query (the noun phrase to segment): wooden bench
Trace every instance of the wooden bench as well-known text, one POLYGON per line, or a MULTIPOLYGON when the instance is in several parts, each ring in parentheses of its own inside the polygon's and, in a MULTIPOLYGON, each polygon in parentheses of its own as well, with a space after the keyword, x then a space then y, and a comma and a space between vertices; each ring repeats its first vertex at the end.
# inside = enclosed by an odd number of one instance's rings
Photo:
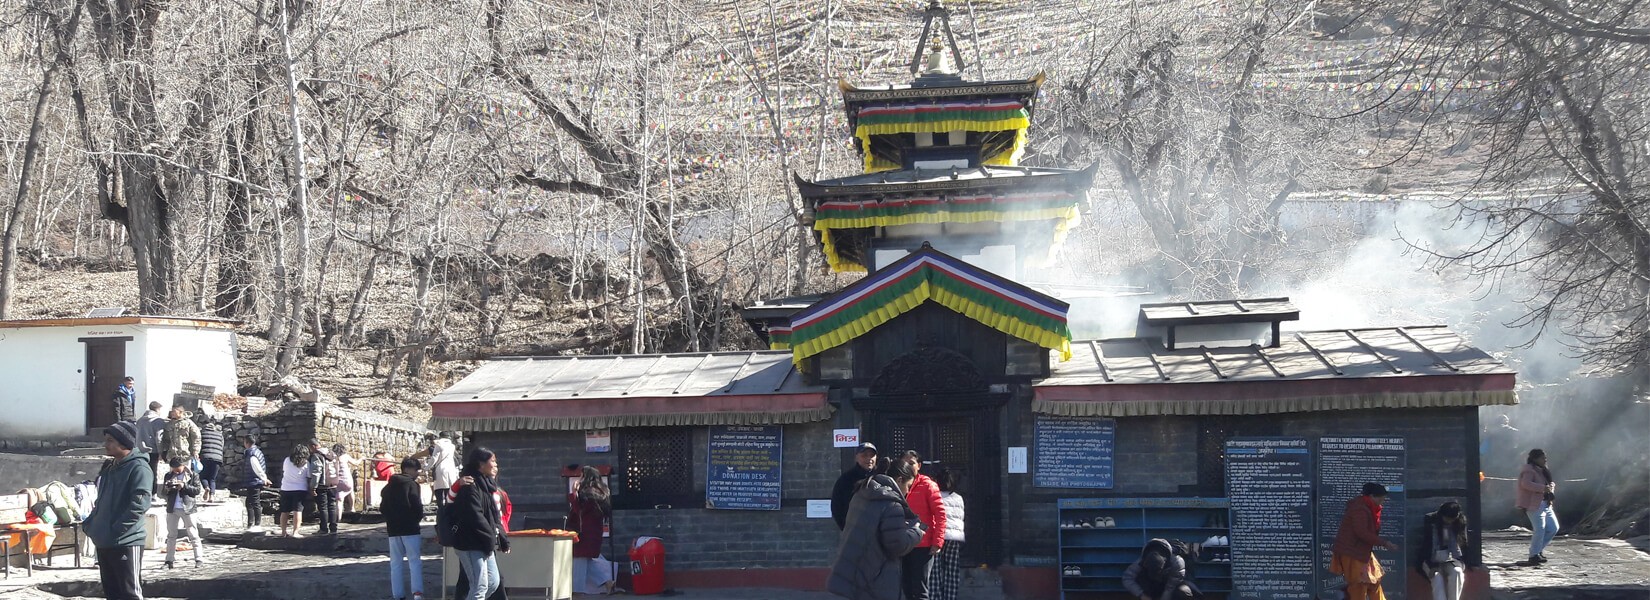
MULTIPOLYGON (((31 576, 35 555, 32 542, 35 536, 40 534, 38 529, 26 526, 29 498, 27 494, 0 495, 0 554, 4 555, 3 576, 9 580, 12 570, 12 559, 14 552, 13 538, 20 538, 21 548, 26 559, 25 566, 27 575, 31 576)), ((52 564, 55 556, 62 550, 73 551, 76 568, 82 568, 81 537, 81 523, 68 523, 53 526, 56 536, 44 554, 48 565, 52 564)))

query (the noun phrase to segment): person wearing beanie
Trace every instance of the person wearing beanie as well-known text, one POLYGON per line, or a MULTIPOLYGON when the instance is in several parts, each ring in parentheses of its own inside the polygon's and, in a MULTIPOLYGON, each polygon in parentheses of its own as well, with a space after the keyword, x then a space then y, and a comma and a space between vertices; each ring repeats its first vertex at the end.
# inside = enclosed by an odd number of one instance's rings
POLYGON ((1349 500, 1335 538, 1329 569, 1331 573, 1342 576, 1346 581, 1347 600, 1386 600, 1380 584, 1384 573, 1373 553, 1375 546, 1391 551, 1398 551, 1398 546, 1380 537, 1382 508, 1388 497, 1387 487, 1376 483, 1365 483, 1361 495, 1349 500))
POLYGON ((96 547, 100 579, 107 600, 143 600, 140 576, 144 542, 146 535, 144 515, 151 503, 154 479, 147 454, 137 449, 142 443, 137 425, 123 420, 104 429, 104 451, 113 463, 101 474, 97 484, 98 495, 92 511, 83 524, 83 531, 96 547))

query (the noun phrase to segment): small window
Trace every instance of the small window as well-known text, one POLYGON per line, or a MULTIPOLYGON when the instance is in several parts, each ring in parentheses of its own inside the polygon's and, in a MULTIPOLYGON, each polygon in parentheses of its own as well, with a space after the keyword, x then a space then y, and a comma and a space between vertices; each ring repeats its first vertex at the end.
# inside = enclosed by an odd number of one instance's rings
POLYGON ((1044 374, 1047 351, 1040 346, 1021 339, 1010 337, 1007 342, 1005 374, 1013 376, 1039 376, 1044 374))
POLYGON ((691 429, 683 427, 640 427, 616 429, 620 481, 618 488, 614 490, 614 505, 620 508, 653 508, 660 505, 679 507, 695 506, 692 462, 693 454, 691 429))
POLYGON ((819 375, 821 380, 838 381, 852 380, 854 376, 853 363, 853 353, 850 345, 842 345, 823 351, 818 355, 819 375))

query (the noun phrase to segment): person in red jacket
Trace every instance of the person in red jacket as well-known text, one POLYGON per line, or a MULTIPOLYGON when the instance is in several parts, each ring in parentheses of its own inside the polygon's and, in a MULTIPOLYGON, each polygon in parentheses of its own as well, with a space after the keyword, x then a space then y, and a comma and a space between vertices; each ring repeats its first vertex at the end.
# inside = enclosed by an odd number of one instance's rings
POLYGON ((1382 509, 1389 493, 1382 484, 1365 483, 1361 495, 1349 501, 1336 535, 1329 569, 1331 573, 1345 577, 1347 600, 1386 600, 1380 583, 1384 573, 1373 553, 1374 546, 1394 552, 1398 547, 1379 536, 1382 509))
POLYGON ((917 546, 902 558, 902 589, 905 600, 929 600, 929 582, 933 559, 942 551, 947 523, 947 516, 938 485, 930 477, 920 474, 921 458, 915 450, 907 450, 902 457, 917 474, 907 494, 907 503, 926 529, 922 539, 917 546))

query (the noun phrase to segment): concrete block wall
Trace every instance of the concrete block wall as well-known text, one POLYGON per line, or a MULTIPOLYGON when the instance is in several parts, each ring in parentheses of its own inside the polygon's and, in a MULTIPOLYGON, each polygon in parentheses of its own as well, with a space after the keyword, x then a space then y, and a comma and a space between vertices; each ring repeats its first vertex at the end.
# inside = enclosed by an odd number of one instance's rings
MULTIPOLYGON (((639 536, 659 536, 667 542, 667 570, 826 567, 839 535, 831 519, 806 519, 806 500, 829 498, 832 486, 840 473, 840 450, 832 448, 830 421, 784 426, 781 511, 708 510, 697 506, 665 509, 620 509, 615 512, 613 527, 615 553, 625 556, 630 541, 639 536)), ((509 493, 515 506, 517 527, 529 516, 557 519, 566 513, 566 481, 559 475, 562 467, 571 463, 614 465, 616 486, 620 478, 617 452, 585 453, 583 431, 520 431, 474 434, 474 442, 497 452, 501 466, 500 483, 509 493)), ((709 429, 702 426, 691 428, 695 493, 702 501, 706 479, 709 429)))

